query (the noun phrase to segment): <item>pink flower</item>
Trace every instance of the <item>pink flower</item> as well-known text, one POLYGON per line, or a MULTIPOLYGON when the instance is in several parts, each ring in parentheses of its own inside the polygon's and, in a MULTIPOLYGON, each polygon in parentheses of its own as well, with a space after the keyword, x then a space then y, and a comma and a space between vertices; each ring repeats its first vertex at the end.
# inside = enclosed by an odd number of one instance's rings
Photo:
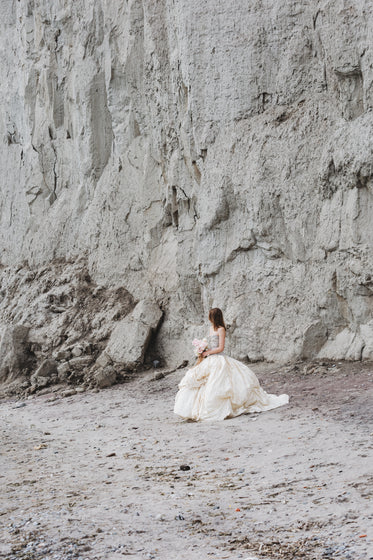
POLYGON ((195 351, 197 355, 202 354, 208 347, 208 342, 206 338, 205 338, 201 340, 195 338, 192 342, 193 346, 195 347, 195 351))

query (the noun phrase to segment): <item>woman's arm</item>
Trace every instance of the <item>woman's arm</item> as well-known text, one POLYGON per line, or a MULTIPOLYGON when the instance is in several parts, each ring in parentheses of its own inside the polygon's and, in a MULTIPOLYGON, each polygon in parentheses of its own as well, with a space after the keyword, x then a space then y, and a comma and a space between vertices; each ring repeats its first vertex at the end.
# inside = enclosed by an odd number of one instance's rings
POLYGON ((224 349, 225 343, 225 337, 226 333, 224 327, 220 327, 218 330, 219 338, 219 346, 216 348, 203 352, 202 356, 205 357, 209 356, 209 355, 221 353, 224 349))

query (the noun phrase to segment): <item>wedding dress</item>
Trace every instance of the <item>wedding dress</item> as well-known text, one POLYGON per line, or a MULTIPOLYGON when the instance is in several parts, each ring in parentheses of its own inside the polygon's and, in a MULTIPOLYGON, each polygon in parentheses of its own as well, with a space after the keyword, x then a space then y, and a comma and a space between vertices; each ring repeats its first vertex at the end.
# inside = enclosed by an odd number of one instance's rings
MULTIPOLYGON (((179 385, 179 390, 176 396, 174 409, 174 413, 185 419, 216 421, 246 413, 266 411, 289 403, 289 395, 283 394, 278 396, 266 393, 261 387, 257 378, 253 371, 244 364, 222 353, 212 354, 207 357, 199 364, 188 370, 179 385)), ((208 337, 210 350, 219 347, 219 335, 212 335, 208 337)))

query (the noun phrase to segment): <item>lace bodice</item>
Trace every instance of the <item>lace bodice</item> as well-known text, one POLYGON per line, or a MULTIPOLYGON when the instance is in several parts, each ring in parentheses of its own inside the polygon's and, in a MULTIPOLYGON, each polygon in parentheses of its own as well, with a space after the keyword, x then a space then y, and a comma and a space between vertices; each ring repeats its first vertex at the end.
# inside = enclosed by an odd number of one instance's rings
POLYGON ((212 334, 214 335, 209 335, 208 340, 209 345, 209 349, 213 349, 218 348, 219 344, 219 335, 217 334, 212 334))

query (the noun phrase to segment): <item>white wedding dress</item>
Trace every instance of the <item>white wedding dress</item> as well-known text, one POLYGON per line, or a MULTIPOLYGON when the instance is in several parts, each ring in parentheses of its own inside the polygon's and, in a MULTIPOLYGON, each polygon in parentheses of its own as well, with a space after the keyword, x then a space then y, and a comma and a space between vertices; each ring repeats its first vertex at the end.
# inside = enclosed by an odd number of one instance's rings
MULTIPOLYGON (((261 387, 257 378, 253 371, 244 364, 227 356, 222 352, 207 357, 199 364, 188 370, 179 385, 179 390, 176 396, 174 409, 174 413, 185 419, 191 419, 197 421, 217 421, 245 413, 266 411, 286 404, 290 401, 288 395, 284 394, 278 396, 266 393, 261 387)), ((219 335, 210 335, 209 340, 209 350, 219 347, 219 335)))

